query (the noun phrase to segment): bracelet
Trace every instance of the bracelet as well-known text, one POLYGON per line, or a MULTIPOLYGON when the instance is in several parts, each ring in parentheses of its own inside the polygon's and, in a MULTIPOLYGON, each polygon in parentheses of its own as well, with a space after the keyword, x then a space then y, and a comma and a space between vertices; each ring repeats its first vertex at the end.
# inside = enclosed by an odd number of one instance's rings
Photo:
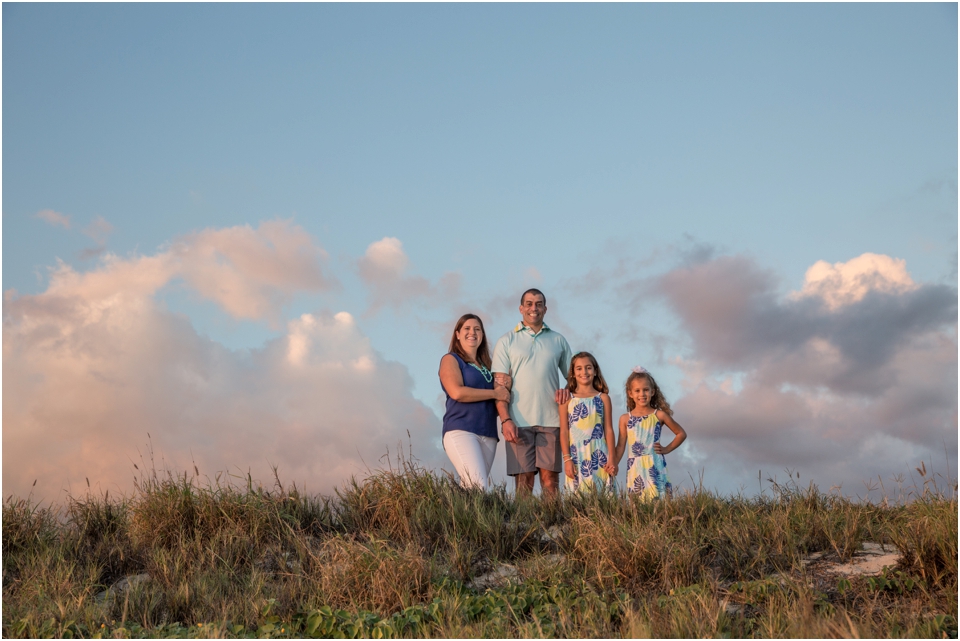
POLYGON ((514 422, 513 419, 508 417, 507 419, 501 419, 501 425, 508 421, 514 422))
POLYGON ((568 461, 572 461, 572 457, 568 457, 563 457, 563 461, 565 462, 568 461))

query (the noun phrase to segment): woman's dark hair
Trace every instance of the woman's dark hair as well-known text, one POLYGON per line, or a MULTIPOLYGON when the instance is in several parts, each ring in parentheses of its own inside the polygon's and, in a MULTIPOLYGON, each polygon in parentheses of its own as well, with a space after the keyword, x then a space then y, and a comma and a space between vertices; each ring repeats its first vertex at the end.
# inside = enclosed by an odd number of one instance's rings
POLYGON ((574 370, 575 364, 578 359, 588 359, 594 368, 595 372, 594 378, 592 383, 595 390, 602 393, 609 393, 609 388, 604 379, 597 361, 593 355, 588 352, 579 352, 571 358, 569 370, 567 376, 567 389, 571 392, 576 391, 578 384, 575 377, 574 370))
POLYGON ((467 356, 460 345, 457 335, 466 321, 472 319, 478 321, 482 334, 482 338, 478 347, 476 357, 477 361, 482 365, 488 368, 492 367, 492 362, 488 348, 487 337, 482 320, 477 314, 468 313, 460 317, 454 328, 448 352, 456 354, 465 361, 469 362, 467 356))

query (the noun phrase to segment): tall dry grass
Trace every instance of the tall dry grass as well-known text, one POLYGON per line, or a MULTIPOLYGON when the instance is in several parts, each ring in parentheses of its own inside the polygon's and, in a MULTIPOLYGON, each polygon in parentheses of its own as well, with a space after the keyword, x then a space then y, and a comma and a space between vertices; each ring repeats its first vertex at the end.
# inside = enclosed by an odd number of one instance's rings
POLYGON ((11 496, 3 506, 3 634, 10 637, 131 636, 614 637, 836 637, 937 637, 957 635, 957 502, 955 485, 945 492, 927 484, 909 500, 872 504, 793 485, 772 484, 760 497, 720 496, 700 488, 669 500, 648 502, 610 495, 568 497, 561 501, 513 498, 502 486, 488 493, 464 490, 451 480, 403 461, 399 467, 349 482, 332 497, 308 496, 279 482, 267 489, 246 479, 200 483, 197 475, 156 475, 141 479, 131 497, 74 496, 62 507, 41 507, 11 496), (900 564, 875 577, 841 580, 804 561, 815 551, 837 561, 849 560, 865 540, 896 545, 904 553, 900 564))

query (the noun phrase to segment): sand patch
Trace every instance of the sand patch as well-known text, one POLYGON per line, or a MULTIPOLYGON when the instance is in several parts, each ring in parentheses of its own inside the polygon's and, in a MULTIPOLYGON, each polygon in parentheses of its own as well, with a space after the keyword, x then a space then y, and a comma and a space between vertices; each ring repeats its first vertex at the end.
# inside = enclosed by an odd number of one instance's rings
POLYGON ((813 553, 801 561, 805 567, 815 564, 818 571, 833 573, 847 577, 875 575, 880 573, 884 567, 893 567, 897 565, 902 555, 896 547, 890 544, 882 544, 871 542, 864 542, 861 547, 854 555, 849 562, 842 563, 825 559, 827 553, 823 552, 813 553))

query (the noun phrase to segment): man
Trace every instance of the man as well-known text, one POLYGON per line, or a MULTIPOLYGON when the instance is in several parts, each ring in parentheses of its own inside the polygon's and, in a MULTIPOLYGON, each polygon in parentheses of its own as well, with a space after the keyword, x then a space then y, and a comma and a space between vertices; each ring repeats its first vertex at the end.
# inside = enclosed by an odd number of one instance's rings
POLYGON ((501 420, 507 458, 507 474, 515 477, 517 495, 532 493, 538 472, 543 495, 551 497, 558 495, 559 475, 563 468, 559 437, 559 417, 558 404, 565 404, 570 399, 568 390, 560 388, 560 380, 564 380, 569 369, 572 352, 565 338, 542 322, 547 309, 545 295, 535 288, 523 292, 520 303, 521 322, 498 340, 493 353, 492 369, 499 385, 510 386, 508 375, 513 378, 510 403, 498 401, 496 407, 501 420))

